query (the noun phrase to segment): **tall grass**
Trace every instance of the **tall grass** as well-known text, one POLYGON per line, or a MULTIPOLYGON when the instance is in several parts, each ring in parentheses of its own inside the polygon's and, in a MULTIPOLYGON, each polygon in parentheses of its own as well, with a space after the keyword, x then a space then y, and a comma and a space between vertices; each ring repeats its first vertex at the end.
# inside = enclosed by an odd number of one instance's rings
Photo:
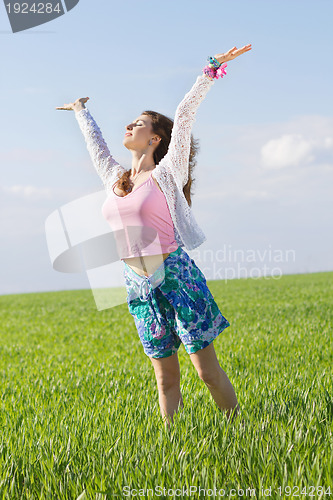
POLYGON ((234 386, 241 408, 242 418, 230 423, 218 409, 182 346, 179 351, 184 408, 179 411, 170 430, 164 429, 159 412, 157 387, 151 362, 143 352, 133 321, 125 304, 103 311, 97 310, 90 290, 0 296, 0 364, 1 382, 0 499, 102 499, 139 497, 144 498, 206 498, 216 489, 216 498, 228 497, 239 498, 259 498, 329 498, 333 493, 332 423, 333 407, 332 366, 332 320, 333 272, 302 275, 287 275, 277 279, 245 279, 208 283, 221 310, 231 324, 214 342, 219 362, 234 386))

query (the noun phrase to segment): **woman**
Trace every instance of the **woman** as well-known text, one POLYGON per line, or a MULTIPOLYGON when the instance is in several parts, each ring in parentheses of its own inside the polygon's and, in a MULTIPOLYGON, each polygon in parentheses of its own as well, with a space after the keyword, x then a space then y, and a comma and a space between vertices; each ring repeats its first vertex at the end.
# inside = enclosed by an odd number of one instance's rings
POLYGON ((163 115, 152 111, 145 111, 126 127, 123 143, 132 154, 132 167, 128 172, 113 159, 96 123, 85 106, 88 97, 79 99, 56 109, 73 110, 87 144, 93 163, 105 186, 108 196, 101 210, 116 235, 119 257, 123 261, 129 311, 133 316, 145 353, 151 359, 157 380, 161 413, 166 425, 171 425, 173 415, 183 403, 180 388, 180 372, 177 351, 182 342, 199 375, 208 388, 218 407, 225 412, 228 418, 238 415, 239 407, 234 389, 226 374, 220 366, 215 353, 213 341, 230 324, 222 314, 207 286, 204 275, 182 247, 192 250, 204 242, 205 236, 195 221, 191 208, 191 178, 196 149, 191 132, 197 108, 216 79, 225 75, 225 63, 252 49, 250 44, 239 49, 235 47, 212 58, 178 107, 173 121, 163 115))

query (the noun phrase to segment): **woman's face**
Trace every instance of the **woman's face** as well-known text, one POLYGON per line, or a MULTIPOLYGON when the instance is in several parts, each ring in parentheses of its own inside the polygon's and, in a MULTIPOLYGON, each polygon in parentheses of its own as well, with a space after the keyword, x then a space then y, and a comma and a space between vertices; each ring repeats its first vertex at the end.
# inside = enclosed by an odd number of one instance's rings
POLYGON ((152 122, 150 116, 146 115, 141 115, 135 120, 126 126, 125 135, 123 141, 125 147, 130 150, 144 150, 148 149, 149 145, 149 141, 153 139, 155 135, 152 129, 152 122))

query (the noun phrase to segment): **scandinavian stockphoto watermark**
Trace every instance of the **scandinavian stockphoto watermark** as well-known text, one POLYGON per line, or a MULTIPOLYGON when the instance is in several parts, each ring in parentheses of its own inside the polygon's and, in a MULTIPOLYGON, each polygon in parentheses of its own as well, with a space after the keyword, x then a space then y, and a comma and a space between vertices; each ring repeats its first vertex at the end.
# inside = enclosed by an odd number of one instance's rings
MULTIPOLYGON (((161 254, 166 253, 160 244, 157 230, 147 227, 126 226, 115 204, 112 211, 112 229, 102 214, 102 208, 107 193, 103 190, 77 199, 52 212, 45 221, 45 230, 49 254, 53 268, 58 272, 69 273, 86 273, 98 310, 108 309, 127 302, 128 297, 124 275, 123 259, 132 254, 141 255, 149 276, 143 280, 137 291, 130 292, 145 297, 149 291, 159 285, 164 279, 164 262, 161 254), (150 245, 154 247, 155 253, 159 254, 152 265, 144 256, 144 249, 149 249, 150 245), (120 286, 115 284, 116 277, 120 286)), ((228 280, 238 278, 268 278, 279 279, 283 273, 283 265, 291 261, 295 262, 295 250, 274 249, 271 244, 265 249, 235 249, 229 244, 225 244, 217 250, 198 249, 188 252, 191 258, 198 267, 199 278, 210 280, 228 280)), ((184 281, 187 277, 185 268, 184 281)))
POLYGON ((267 278, 279 279, 283 274, 283 266, 284 264, 296 261, 296 253, 295 249, 291 249, 273 248, 271 244, 264 248, 235 248, 230 244, 224 244, 221 248, 214 250, 207 249, 203 250, 199 249, 192 252, 191 255, 200 265, 202 271, 207 279, 216 280, 226 280, 240 278, 260 278, 269 279, 267 278))
POLYGON ((79 0, 59 0, 37 1, 27 0, 25 1, 3 0, 12 30, 13 33, 15 33, 35 27, 51 21, 63 15, 75 7, 79 2, 79 0))

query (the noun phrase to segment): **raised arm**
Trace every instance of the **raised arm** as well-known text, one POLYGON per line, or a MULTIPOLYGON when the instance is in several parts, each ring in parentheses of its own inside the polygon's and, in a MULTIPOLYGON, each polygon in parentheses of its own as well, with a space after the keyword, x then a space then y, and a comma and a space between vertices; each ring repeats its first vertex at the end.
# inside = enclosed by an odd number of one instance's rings
POLYGON ((195 119, 196 113, 200 104, 214 83, 215 79, 211 76, 215 74, 216 79, 219 75, 223 78, 225 63, 252 49, 250 44, 238 49, 234 47, 225 53, 215 55, 215 60, 222 66, 217 71, 218 75, 213 71, 208 71, 197 77, 195 83, 178 106, 175 115, 171 139, 167 153, 157 167, 166 168, 171 172, 178 185, 184 187, 188 179, 188 162, 190 153, 191 137, 191 132, 195 119))
POLYGON ((113 158, 103 137, 100 129, 89 111, 84 105, 88 98, 81 98, 72 103, 56 108, 57 109, 74 110, 76 118, 82 132, 91 158, 94 166, 104 185, 107 193, 111 192, 112 186, 120 176, 124 173, 125 169, 113 158))
POLYGON ((157 170, 160 167, 166 168, 171 171, 177 183, 183 187, 186 184, 188 176, 188 163, 190 151, 191 139, 191 132, 198 107, 205 97, 207 93, 215 82, 204 75, 197 76, 195 83, 178 106, 175 115, 174 122, 168 151, 157 167, 157 170))

